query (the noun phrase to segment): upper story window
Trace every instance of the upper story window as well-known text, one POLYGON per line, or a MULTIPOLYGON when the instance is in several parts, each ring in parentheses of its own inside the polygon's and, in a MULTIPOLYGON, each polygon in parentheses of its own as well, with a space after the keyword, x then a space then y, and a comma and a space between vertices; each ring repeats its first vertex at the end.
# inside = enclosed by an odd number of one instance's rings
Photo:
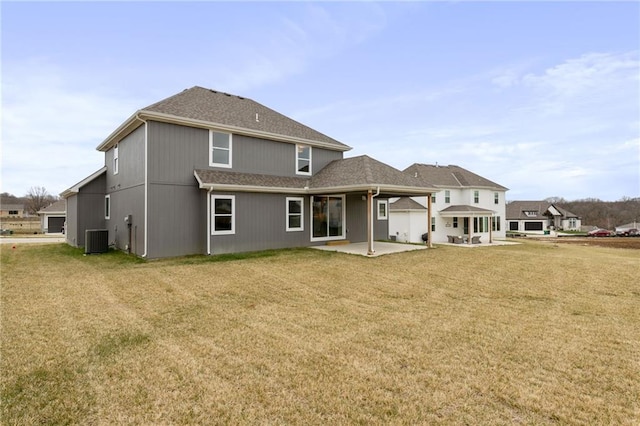
POLYGON ((538 215, 538 211, 534 211, 530 210, 531 211, 524 211, 524 214, 529 217, 534 217, 538 215))
POLYGON ((478 190, 474 190, 474 203, 477 204, 479 203, 479 192, 478 190))
POLYGON ((221 167, 232 168, 232 138, 231 134, 218 132, 211 130, 209 132, 209 164, 213 167, 221 167))
POLYGON ((119 168, 119 147, 117 143, 114 147, 113 160, 113 175, 118 174, 119 168))
POLYGON ((388 218, 388 201, 386 200, 378 200, 377 205, 377 219, 380 220, 387 220, 388 218))
POLYGON ((445 190, 445 203, 450 203, 450 190, 445 190))
POLYGON ((436 203, 436 194, 432 194, 431 197, 431 201, 432 203, 436 203))
POLYGON ((300 145, 296 145, 296 174, 308 175, 312 174, 311 166, 312 154, 312 150, 310 146, 300 145))
POLYGON ((494 194, 494 204, 499 204, 499 194, 500 193, 496 192, 494 194))

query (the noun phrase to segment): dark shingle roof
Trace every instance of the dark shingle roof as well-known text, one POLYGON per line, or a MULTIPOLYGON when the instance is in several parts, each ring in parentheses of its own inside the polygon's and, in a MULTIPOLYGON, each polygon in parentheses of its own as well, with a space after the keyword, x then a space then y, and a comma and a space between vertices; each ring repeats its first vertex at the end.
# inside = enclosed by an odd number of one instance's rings
POLYGON ((201 187, 221 186, 232 187, 238 190, 245 188, 251 188, 264 189, 268 188, 302 192, 320 192, 332 190, 342 190, 355 191, 379 188, 387 193, 410 194, 416 195, 429 193, 433 188, 425 187, 420 180, 413 178, 394 168, 367 156, 361 156, 333 161, 315 175, 307 178, 297 177, 286 177, 215 170, 195 170, 195 175, 201 187))
POLYGON ((577 218, 580 217, 559 206, 545 201, 535 201, 527 200, 521 201, 510 201, 506 206, 506 219, 523 219, 536 220, 546 219, 545 213, 552 206, 556 208, 565 218, 577 218), (524 212, 538 212, 534 215, 528 215, 524 212))
POLYGON ((303 190, 308 186, 309 178, 288 177, 269 175, 213 170, 195 170, 195 176, 201 184, 212 184, 230 186, 238 186, 262 188, 276 188, 284 190, 303 190))
POLYGON ((415 201, 409 197, 401 197, 396 201, 390 204, 390 210, 427 210, 427 208, 415 201))
POLYGON ((354 157, 340 160, 336 160, 330 163, 312 178, 312 185, 316 188, 363 185, 378 186, 419 187, 428 187, 420 180, 412 177, 390 166, 372 158, 366 155, 354 157))
POLYGON ((454 165, 445 166, 421 164, 415 163, 403 171, 412 176, 414 176, 436 187, 465 188, 463 187, 484 188, 490 188, 502 190, 509 189, 461 167, 454 165))
POLYGON ((166 114, 178 117, 201 121, 255 131, 319 142, 344 151, 351 148, 346 145, 263 105, 250 99, 196 86, 143 108, 140 112, 152 112, 166 114))
POLYGON ((39 213, 66 212, 66 200, 62 199, 64 200, 59 200, 44 208, 43 208, 37 212, 39 213))

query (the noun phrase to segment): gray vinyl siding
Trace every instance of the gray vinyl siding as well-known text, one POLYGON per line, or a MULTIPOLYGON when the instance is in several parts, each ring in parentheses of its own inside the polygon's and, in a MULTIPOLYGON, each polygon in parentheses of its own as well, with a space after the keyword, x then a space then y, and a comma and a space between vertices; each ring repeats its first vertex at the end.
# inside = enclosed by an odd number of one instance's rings
POLYGON ((208 141, 208 130, 165 123, 149 121, 148 140, 148 152, 149 162, 148 179, 150 184, 197 185, 193 170, 209 168, 208 141))
POLYGON ((115 191, 110 193, 110 219, 104 220, 104 196, 102 200, 102 217, 105 223, 105 227, 109 232, 109 243, 118 249, 122 250, 126 250, 129 245, 131 248, 131 252, 141 256, 144 254, 144 226, 145 222, 144 213, 144 186, 139 185, 115 191), (129 241, 129 230, 124 219, 127 215, 131 215, 131 241, 129 241))
POLYGON ((149 223, 148 230, 149 236, 147 257, 152 258, 168 257, 194 254, 206 254, 207 215, 206 204, 206 191, 198 189, 195 183, 191 185, 149 184, 149 223))
MULTIPOLYGON (((178 183, 184 184, 194 182, 193 169, 209 169, 209 130, 159 122, 149 121, 148 139, 149 173, 149 182, 178 183)), ((241 135, 232 134, 232 168, 223 168, 228 171, 282 176, 296 176, 296 145, 241 135)), ((315 174, 332 161, 343 158, 342 152, 318 148, 312 148, 312 169, 315 174)))
POLYGON ((79 247, 78 240, 78 227, 79 223, 78 204, 78 195, 76 194, 67 198, 66 201, 67 223, 65 234, 65 238, 67 243, 75 247, 79 247))
POLYGON ((105 153, 105 164, 107 167, 107 181, 106 183, 107 193, 118 190, 129 188, 138 185, 144 184, 144 146, 145 126, 142 125, 118 143, 119 159, 118 174, 113 175, 113 162, 114 148, 112 148, 105 153))
MULTIPOLYGON (((237 172, 284 176, 296 176, 296 158, 297 152, 295 144, 271 141, 240 135, 233 135, 233 157, 232 170, 237 172)), ((312 170, 314 174, 318 172, 333 160, 342 159, 343 153, 314 147, 312 151, 312 170)))
POLYGON ((304 196, 304 230, 286 232, 286 199, 289 195, 279 194, 253 193, 223 193, 217 192, 216 195, 235 195, 235 235, 211 235, 211 254, 216 254, 255 251, 269 249, 301 247, 310 245, 310 200, 309 196, 304 196))
POLYGON ((85 231, 88 229, 105 229, 104 204, 105 195, 106 175, 102 174, 81 188, 77 194, 67 198, 66 241, 71 245, 77 247, 84 247, 85 243, 85 231))
MULTIPOLYGON (((351 242, 367 242, 367 208, 366 193, 358 194, 347 194, 347 239, 351 242)), ((388 240, 388 220, 377 220, 376 203, 377 200, 383 200, 380 198, 374 198, 374 208, 373 212, 374 218, 374 240, 388 240)))

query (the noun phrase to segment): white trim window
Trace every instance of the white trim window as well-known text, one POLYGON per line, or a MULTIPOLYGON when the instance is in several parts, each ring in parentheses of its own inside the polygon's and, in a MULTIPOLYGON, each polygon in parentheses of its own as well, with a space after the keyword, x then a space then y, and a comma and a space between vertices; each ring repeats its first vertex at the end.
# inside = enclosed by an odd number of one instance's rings
POLYGON ((110 214, 111 206, 110 199, 110 195, 105 195, 105 202, 104 206, 105 218, 106 220, 110 219, 110 214))
POLYGON ((235 196, 231 195, 211 195, 211 235, 228 235, 235 234, 235 196))
POLYGON ((119 147, 117 143, 114 147, 113 158, 113 173, 114 175, 118 174, 119 170, 119 147))
POLYGON ((212 167, 219 167, 232 168, 232 135, 230 134, 209 130, 209 165, 212 167))
POLYGON ((388 201, 386 200, 377 200, 377 219, 380 220, 387 220, 388 218, 388 201))
POLYGON ((474 198, 474 203, 477 204, 479 203, 479 192, 478 190, 474 190, 473 194, 474 198))
POLYGON ((286 197, 286 232, 297 231, 304 231, 304 198, 300 197, 286 197))
POLYGON ((312 175, 312 147, 304 145, 296 145, 296 174, 303 175, 312 175))
POLYGON ((444 194, 445 199, 445 203, 448 204, 450 203, 450 190, 445 190, 445 196, 444 194))
POLYGON ((499 194, 498 192, 494 192, 494 204, 499 204, 499 194))

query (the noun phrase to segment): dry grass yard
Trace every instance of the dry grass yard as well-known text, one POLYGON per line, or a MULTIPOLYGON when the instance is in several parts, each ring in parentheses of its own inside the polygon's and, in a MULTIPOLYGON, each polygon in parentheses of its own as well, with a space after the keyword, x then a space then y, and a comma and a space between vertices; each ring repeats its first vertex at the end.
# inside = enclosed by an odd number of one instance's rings
POLYGON ((472 249, 444 247, 371 259, 313 250, 274 251, 236 257, 194 257, 144 262, 119 253, 88 256, 63 244, 1 247, 1 415, 3 424, 497 424, 640 425, 640 254, 638 250, 524 241, 522 245, 472 249))

